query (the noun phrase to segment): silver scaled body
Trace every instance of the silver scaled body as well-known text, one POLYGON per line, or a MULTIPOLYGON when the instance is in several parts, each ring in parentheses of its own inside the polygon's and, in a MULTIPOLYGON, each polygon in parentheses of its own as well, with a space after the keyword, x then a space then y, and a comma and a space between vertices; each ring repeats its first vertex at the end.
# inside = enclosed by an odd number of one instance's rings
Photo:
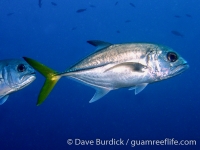
POLYGON ((97 51, 84 59, 80 61, 68 69, 64 72, 59 74, 59 76, 66 76, 74 79, 92 87, 96 89, 96 93, 90 101, 93 102, 99 99, 108 93, 109 91, 121 88, 129 88, 130 90, 135 89, 135 94, 141 92, 148 84, 170 78, 183 72, 189 67, 186 61, 178 54, 172 49, 168 47, 162 45, 149 43, 135 43, 115 44, 111 44, 106 42, 98 41, 89 41, 89 43, 97 47, 97 51))

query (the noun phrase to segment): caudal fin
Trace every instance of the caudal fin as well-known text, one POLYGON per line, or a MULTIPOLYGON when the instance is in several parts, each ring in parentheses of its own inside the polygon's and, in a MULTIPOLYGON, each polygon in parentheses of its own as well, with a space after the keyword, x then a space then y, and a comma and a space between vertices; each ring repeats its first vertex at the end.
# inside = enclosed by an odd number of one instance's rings
POLYGON ((28 64, 29 64, 35 69, 43 75, 46 79, 46 80, 42 88, 38 97, 37 106, 43 103, 47 97, 48 96, 55 85, 60 78, 59 74, 58 76, 57 73, 57 72, 38 62, 30 58, 24 57, 23 57, 28 64))

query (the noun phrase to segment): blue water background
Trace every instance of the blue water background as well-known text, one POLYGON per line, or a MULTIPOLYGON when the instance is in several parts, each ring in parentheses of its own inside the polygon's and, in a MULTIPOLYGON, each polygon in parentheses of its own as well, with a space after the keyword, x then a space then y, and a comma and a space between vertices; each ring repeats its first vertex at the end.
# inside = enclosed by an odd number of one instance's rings
POLYGON ((134 91, 129 91, 125 89, 116 90, 111 92, 100 100, 91 104, 88 103, 95 92, 93 89, 77 82, 64 78, 60 80, 46 101, 40 106, 36 106, 37 97, 45 79, 37 72, 37 79, 33 83, 24 89, 12 94, 4 105, 0 106, 0 149, 19 149, 30 150, 55 149, 59 150, 66 149, 165 149, 200 149, 200 101, 199 96, 200 82, 199 78, 200 74, 199 68, 200 64, 200 9, 199 11, 200 2, 193 0, 128 0, 118 0, 118 4, 116 5, 117 0, 96 0, 90 1, 86 0, 42 0, 42 8, 39 8, 37 0, 32 1, 4 0, 0 0, 0 53, 1 59, 14 58, 21 58, 25 56, 33 58, 58 71, 63 71, 87 55, 95 51, 96 48, 86 43, 87 40, 101 40, 113 43, 134 42, 151 42, 163 44, 171 47, 185 58, 190 65, 190 69, 180 75, 165 81, 149 85, 139 94, 135 96, 134 91), (173 138, 177 140, 197 140, 197 146, 137 146, 133 148, 130 145, 126 146, 76 146, 67 144, 67 139, 76 139, 93 140, 99 138, 103 140, 117 139, 121 138, 125 140, 163 140, 166 138, 173 138), (172 29, 178 31, 185 36, 182 37, 171 34, 172 29), (75 11, 82 8, 88 9, 80 14, 75 11), (52 1, 58 4, 56 7, 51 4, 52 1), (135 7, 133 7, 128 3, 133 3, 135 7), (126 24, 125 20, 132 21, 126 24), (185 16, 190 13, 191 17, 185 16), (179 14, 180 18, 174 16, 179 14), (10 15, 7 13, 15 13, 10 15))

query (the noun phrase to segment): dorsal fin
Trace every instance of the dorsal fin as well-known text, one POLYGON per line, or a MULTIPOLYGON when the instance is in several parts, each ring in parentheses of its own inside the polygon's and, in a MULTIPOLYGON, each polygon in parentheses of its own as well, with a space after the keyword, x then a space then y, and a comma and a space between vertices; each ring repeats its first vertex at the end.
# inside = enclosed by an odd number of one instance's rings
POLYGON ((91 40, 86 42, 88 42, 88 43, 96 47, 98 48, 95 50, 99 50, 110 46, 113 44, 110 43, 98 40, 91 40))

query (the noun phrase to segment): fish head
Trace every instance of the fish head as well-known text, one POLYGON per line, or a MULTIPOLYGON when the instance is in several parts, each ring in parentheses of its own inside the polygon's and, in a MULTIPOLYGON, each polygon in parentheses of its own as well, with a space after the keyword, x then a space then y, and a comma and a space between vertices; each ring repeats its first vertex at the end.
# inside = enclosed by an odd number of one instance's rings
POLYGON ((155 50, 157 51, 153 53, 151 57, 153 57, 153 67, 152 67, 154 71, 153 71, 156 76, 156 79, 157 81, 170 78, 171 77, 175 76, 183 72, 187 69, 189 68, 189 66, 186 60, 183 58, 176 52, 172 49, 168 47, 164 46, 159 46, 158 50, 155 50))
POLYGON ((9 87, 15 91, 19 90, 25 87, 35 80, 36 78, 35 71, 28 63, 23 60, 13 59, 5 61, 2 72, 2 76, 5 82, 9 87))

